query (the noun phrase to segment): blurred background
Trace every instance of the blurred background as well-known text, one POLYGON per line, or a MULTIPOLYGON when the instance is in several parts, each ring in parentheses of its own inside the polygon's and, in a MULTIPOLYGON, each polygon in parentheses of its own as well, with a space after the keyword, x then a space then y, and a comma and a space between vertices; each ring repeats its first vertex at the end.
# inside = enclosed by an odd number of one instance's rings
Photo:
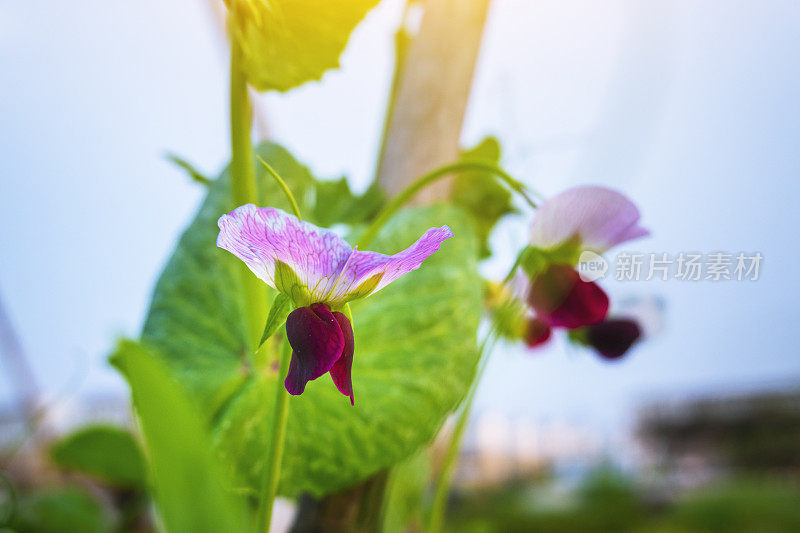
MULTIPOLYGON (((487 22, 463 134, 465 147, 491 134, 500 140, 506 170, 546 196, 581 183, 619 188, 638 203, 653 237, 626 245, 627 253, 762 253, 763 259, 757 281, 605 280, 613 300, 638 302, 657 315, 656 333, 619 363, 609 364, 558 341, 541 351, 498 345, 482 382, 457 475, 456 523, 470 528, 493 512, 580 530, 586 522, 559 522, 564 514, 581 521, 608 507, 630 509, 612 520, 639 520, 678 492, 724 484, 718 491, 702 493, 713 502, 688 501, 674 511, 691 528, 699 507, 736 509, 741 501, 763 503, 781 524, 800 525, 796 503, 800 467, 800 362, 794 325, 800 255, 796 246, 800 160, 800 5, 793 1, 572 1, 493 0, 487 22)), ((137 336, 155 279, 205 191, 164 157, 172 151, 214 176, 227 162, 227 54, 218 5, 203 1, 113 3, 85 0, 64 3, 36 1, 0 4, 0 159, 3 171, 0 198, 0 446, 12 443, 24 428, 19 399, 32 398, 47 409, 46 430, 58 433, 92 420, 127 421, 127 388, 105 359, 119 335, 137 336)), ((258 96, 259 134, 284 144, 319 177, 347 176, 354 190, 365 190, 374 172, 394 59, 394 34, 405 2, 385 0, 357 28, 337 70, 290 93, 258 96)), ((494 257, 481 266, 487 276, 502 277, 527 234, 525 217, 508 218, 493 235, 494 257)))

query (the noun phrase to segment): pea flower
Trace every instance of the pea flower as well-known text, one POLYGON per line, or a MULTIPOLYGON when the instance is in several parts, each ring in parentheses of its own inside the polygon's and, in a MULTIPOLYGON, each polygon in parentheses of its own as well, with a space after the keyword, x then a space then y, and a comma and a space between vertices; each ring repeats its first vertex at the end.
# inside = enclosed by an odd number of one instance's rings
POLYGON ((555 264, 548 267, 533 280, 528 296, 528 303, 540 319, 550 326, 571 329, 598 323, 605 318, 609 307, 609 298, 596 282, 584 281, 571 265, 555 264))
POLYGON ((586 345, 592 347, 601 358, 609 360, 619 359, 640 339, 642 332, 640 325, 632 318, 623 317, 619 318, 609 318, 599 323, 586 327, 583 337, 586 345))
POLYGON ((258 278, 292 299, 296 308, 286 319, 287 338, 293 350, 285 387, 290 394, 299 395, 304 391, 307 383, 329 372, 338 390, 354 402, 351 374, 354 349, 353 331, 349 319, 340 311, 346 303, 372 294, 407 273, 419 268, 424 260, 437 251, 443 241, 453 236, 449 227, 432 228, 407 249, 391 256, 352 248, 346 241, 331 231, 314 226, 276 208, 260 208, 246 203, 218 220, 220 231, 216 244, 241 259, 258 278))
POLYGON ((598 186, 585 186, 568 189, 544 203, 536 213, 531 228, 531 243, 534 248, 543 251, 544 256, 550 258, 532 281, 527 301, 536 313, 537 317, 549 326, 573 329, 600 323, 607 315, 609 304, 608 296, 595 282, 582 279, 573 268, 581 251, 602 253, 614 246, 650 234, 647 230, 639 226, 640 214, 638 208, 626 197, 618 192, 598 186))
POLYGON ((590 250, 600 254, 615 246, 624 242, 649 235, 649 231, 639 226, 640 214, 637 206, 621 193, 607 188, 596 186, 581 186, 566 190, 545 202, 536 212, 531 228, 531 242, 534 246, 544 249, 558 247, 570 241, 574 242, 580 250, 590 250))

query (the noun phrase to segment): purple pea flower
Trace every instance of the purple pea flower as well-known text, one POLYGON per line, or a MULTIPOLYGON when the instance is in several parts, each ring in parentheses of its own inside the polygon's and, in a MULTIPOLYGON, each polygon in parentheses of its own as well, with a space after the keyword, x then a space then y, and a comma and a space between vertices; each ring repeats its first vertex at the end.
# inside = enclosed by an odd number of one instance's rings
MULTIPOLYGON (((575 245, 577 250, 586 250, 601 253, 618 244, 648 235, 649 231, 639 226, 640 214, 635 204, 622 194, 613 190, 596 186, 583 186, 570 189, 557 195, 543 204, 536 213, 531 228, 531 242, 534 247, 545 250, 554 249, 567 245, 575 245)), ((606 317, 609 305, 609 298, 595 282, 581 279, 571 264, 549 264, 533 280, 527 300, 540 319, 552 327, 572 329, 599 323, 606 317)))
POLYGON ((621 193, 607 188, 596 186, 581 186, 566 190, 545 202, 536 212, 531 228, 531 241, 534 246, 545 249, 556 247, 568 241, 576 239, 581 249, 602 253, 615 246, 624 242, 649 235, 649 231, 639 226, 640 214, 637 206, 621 193))
POLYGON ((290 394, 298 395, 303 392, 307 383, 329 372, 338 390, 354 402, 351 374, 354 349, 354 336, 349 319, 340 311, 347 302, 362 298, 379 290, 403 275, 419 268, 424 260, 438 250, 443 241, 453 236, 450 227, 432 228, 407 249, 391 256, 352 248, 347 242, 332 231, 317 227, 279 209, 246 204, 221 217, 218 222, 220 231, 216 244, 241 259, 258 278, 292 299, 296 308, 286 319, 287 338, 293 350, 285 387, 290 394))
POLYGON ((601 322, 606 316, 609 306, 609 299, 605 292, 595 283, 582 280, 577 272, 570 265, 549 265, 546 270, 534 279, 528 295, 528 303, 542 321, 552 327, 572 329, 601 322))

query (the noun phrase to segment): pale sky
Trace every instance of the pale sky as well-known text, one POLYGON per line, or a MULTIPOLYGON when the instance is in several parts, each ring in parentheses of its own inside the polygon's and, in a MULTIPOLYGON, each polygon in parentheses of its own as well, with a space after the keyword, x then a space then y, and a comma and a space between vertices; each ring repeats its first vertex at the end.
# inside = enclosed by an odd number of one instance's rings
MULTIPOLYGON (((639 401, 653 398, 800 383, 794 304, 800 285, 794 271, 800 260, 796 244, 800 122, 800 7, 795 1, 574 1, 494 0, 464 131, 467 145, 490 133, 501 138, 509 171, 546 195, 577 184, 595 183, 622 189, 639 204, 653 237, 625 247, 638 252, 761 252, 765 259, 757 282, 604 282, 616 301, 629 296, 658 296, 666 302, 665 329, 619 364, 607 365, 560 342, 534 356, 517 349, 497 349, 478 398, 478 407, 544 418, 562 417, 603 427, 626 421, 639 401)), ((137 336, 155 280, 176 240, 198 206, 203 191, 162 158, 167 150, 180 154, 213 175, 228 158, 226 57, 206 1, 123 3, 81 0, 66 3, 37 0, 0 5, 0 118, 0 169, 0 293, 43 387, 50 393, 124 392, 124 385, 104 360, 118 335, 137 336)), ((385 0, 358 28, 343 58, 343 68, 289 94, 264 96, 266 117, 274 136, 321 177, 349 176, 355 188, 364 189, 373 168, 391 69, 393 32, 400 10, 400 0, 385 0)), ((525 219, 504 222, 494 238, 499 255, 483 268, 487 274, 500 274, 525 240, 525 219)), ((0 375, 0 402, 10 398, 5 375, 0 375)))

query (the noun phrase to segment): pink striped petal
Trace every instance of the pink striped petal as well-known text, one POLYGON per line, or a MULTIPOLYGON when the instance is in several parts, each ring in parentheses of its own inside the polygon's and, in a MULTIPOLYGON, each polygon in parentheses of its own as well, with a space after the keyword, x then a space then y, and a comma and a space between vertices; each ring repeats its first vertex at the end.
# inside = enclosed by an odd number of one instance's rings
POLYGON ((374 252, 355 250, 348 259, 341 272, 340 277, 329 296, 329 300, 334 303, 351 301, 365 296, 383 288, 403 275, 419 268, 424 260, 434 253, 438 251, 443 241, 453 236, 452 230, 446 225, 439 228, 430 228, 424 235, 408 248, 396 254, 390 256, 374 252))
POLYGON ((634 239, 649 235, 649 231, 639 226, 640 214, 637 206, 621 193, 607 188, 595 186, 583 186, 567 190, 545 202, 536 212, 531 229, 532 245, 543 248, 552 248, 572 238, 578 238, 584 249, 588 249, 601 253, 616 245, 634 239))
POLYGON ((374 252, 353 250, 346 241, 331 231, 317 227, 275 208, 259 208, 251 204, 246 204, 221 217, 218 222, 220 230, 216 245, 235 255, 245 263, 255 275, 272 287, 289 295, 298 306, 306 306, 319 301, 337 309, 349 301, 363 297, 384 287, 401 276, 418 268, 425 259, 438 250, 442 242, 454 235, 447 226, 429 229, 423 236, 406 250, 390 256, 374 252))
POLYGON ((334 233, 299 220, 294 216, 275 208, 259 208, 251 204, 246 204, 221 217, 218 222, 220 232, 217 241, 218 246, 232 253, 244 262, 256 276, 271 286, 292 296, 298 305, 306 305, 324 300, 338 278, 342 267, 353 251, 347 242, 334 233), (307 295, 301 290, 291 290, 279 262, 289 267, 296 276, 301 287, 294 289, 307 289, 307 295))

